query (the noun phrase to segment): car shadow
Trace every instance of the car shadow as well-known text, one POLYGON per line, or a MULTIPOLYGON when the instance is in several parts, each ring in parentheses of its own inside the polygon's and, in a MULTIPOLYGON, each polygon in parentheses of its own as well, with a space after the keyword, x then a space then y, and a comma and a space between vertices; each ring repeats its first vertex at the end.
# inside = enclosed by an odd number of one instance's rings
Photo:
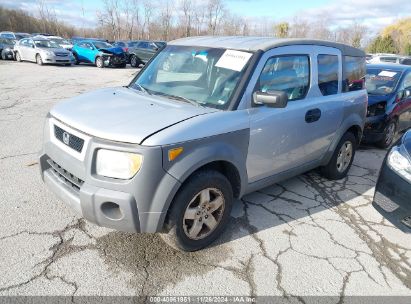
POLYGON ((218 246, 274 227, 278 225, 287 225, 293 222, 304 221, 310 217, 354 200, 361 198, 371 203, 374 195, 374 189, 382 162, 387 151, 368 146, 361 146, 357 152, 354 162, 346 178, 335 181, 331 181, 321 176, 318 169, 270 186, 247 195, 235 202, 232 213, 232 219, 223 236, 218 239, 212 246, 218 246), (368 154, 372 160, 365 160, 368 154))

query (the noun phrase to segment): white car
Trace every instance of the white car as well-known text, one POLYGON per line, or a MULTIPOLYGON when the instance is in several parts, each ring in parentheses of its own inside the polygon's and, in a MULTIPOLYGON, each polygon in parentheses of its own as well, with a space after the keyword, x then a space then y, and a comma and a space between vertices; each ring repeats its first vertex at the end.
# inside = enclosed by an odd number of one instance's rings
POLYGON ((14 47, 15 53, 15 57, 17 61, 30 61, 35 62, 40 65, 47 64, 56 64, 71 65, 74 61, 73 54, 56 43, 48 39, 41 37, 37 36, 35 37, 25 38, 20 40, 14 47))
POLYGON ((372 57, 366 61, 368 62, 366 63, 371 63, 375 64, 382 63, 395 63, 400 64, 403 57, 395 54, 383 53, 380 53, 376 54, 372 54, 372 57))

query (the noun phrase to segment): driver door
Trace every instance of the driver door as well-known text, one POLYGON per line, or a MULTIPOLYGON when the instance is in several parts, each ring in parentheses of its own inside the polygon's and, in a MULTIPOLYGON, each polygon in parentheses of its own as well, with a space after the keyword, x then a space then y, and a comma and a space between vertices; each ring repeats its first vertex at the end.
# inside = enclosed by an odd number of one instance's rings
POLYGON ((257 67, 246 93, 250 101, 250 139, 247 162, 247 168, 249 184, 290 170, 302 168, 319 162, 331 143, 334 135, 341 123, 343 113, 341 95, 341 81, 342 75, 341 52, 337 49, 327 47, 311 46, 300 46, 296 45, 276 48, 264 54, 257 67), (288 105, 284 108, 271 108, 265 105, 253 105, 252 96, 253 92, 269 90, 285 91, 288 96, 288 105), (332 67, 335 71, 334 81, 327 86, 327 91, 319 87, 318 67, 323 59, 323 53, 333 57, 335 63, 332 67))

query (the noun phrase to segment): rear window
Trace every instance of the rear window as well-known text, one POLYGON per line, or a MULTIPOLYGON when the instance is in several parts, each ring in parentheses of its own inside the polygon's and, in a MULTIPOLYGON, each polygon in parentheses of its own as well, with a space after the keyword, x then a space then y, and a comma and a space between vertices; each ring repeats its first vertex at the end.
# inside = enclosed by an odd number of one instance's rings
POLYGON ((397 57, 380 57, 380 61, 383 62, 385 62, 396 63, 397 59, 397 57))
POLYGON ((360 57, 344 56, 343 73, 343 92, 348 92, 353 91, 360 90, 364 89, 364 85, 366 70, 365 57, 360 57))
POLYGON ((317 62, 318 60, 318 85, 321 92, 323 96, 333 95, 338 93, 338 55, 318 55, 317 62))

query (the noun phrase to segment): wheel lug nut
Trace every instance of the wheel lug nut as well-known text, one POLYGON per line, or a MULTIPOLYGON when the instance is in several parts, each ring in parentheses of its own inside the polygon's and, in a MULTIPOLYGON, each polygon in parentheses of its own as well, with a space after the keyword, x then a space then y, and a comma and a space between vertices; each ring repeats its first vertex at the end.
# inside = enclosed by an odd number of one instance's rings
POLYGON ((205 215, 205 219, 209 218, 208 217, 208 215, 205 215))
POLYGON ((200 223, 202 220, 201 216, 199 219, 200 223))

